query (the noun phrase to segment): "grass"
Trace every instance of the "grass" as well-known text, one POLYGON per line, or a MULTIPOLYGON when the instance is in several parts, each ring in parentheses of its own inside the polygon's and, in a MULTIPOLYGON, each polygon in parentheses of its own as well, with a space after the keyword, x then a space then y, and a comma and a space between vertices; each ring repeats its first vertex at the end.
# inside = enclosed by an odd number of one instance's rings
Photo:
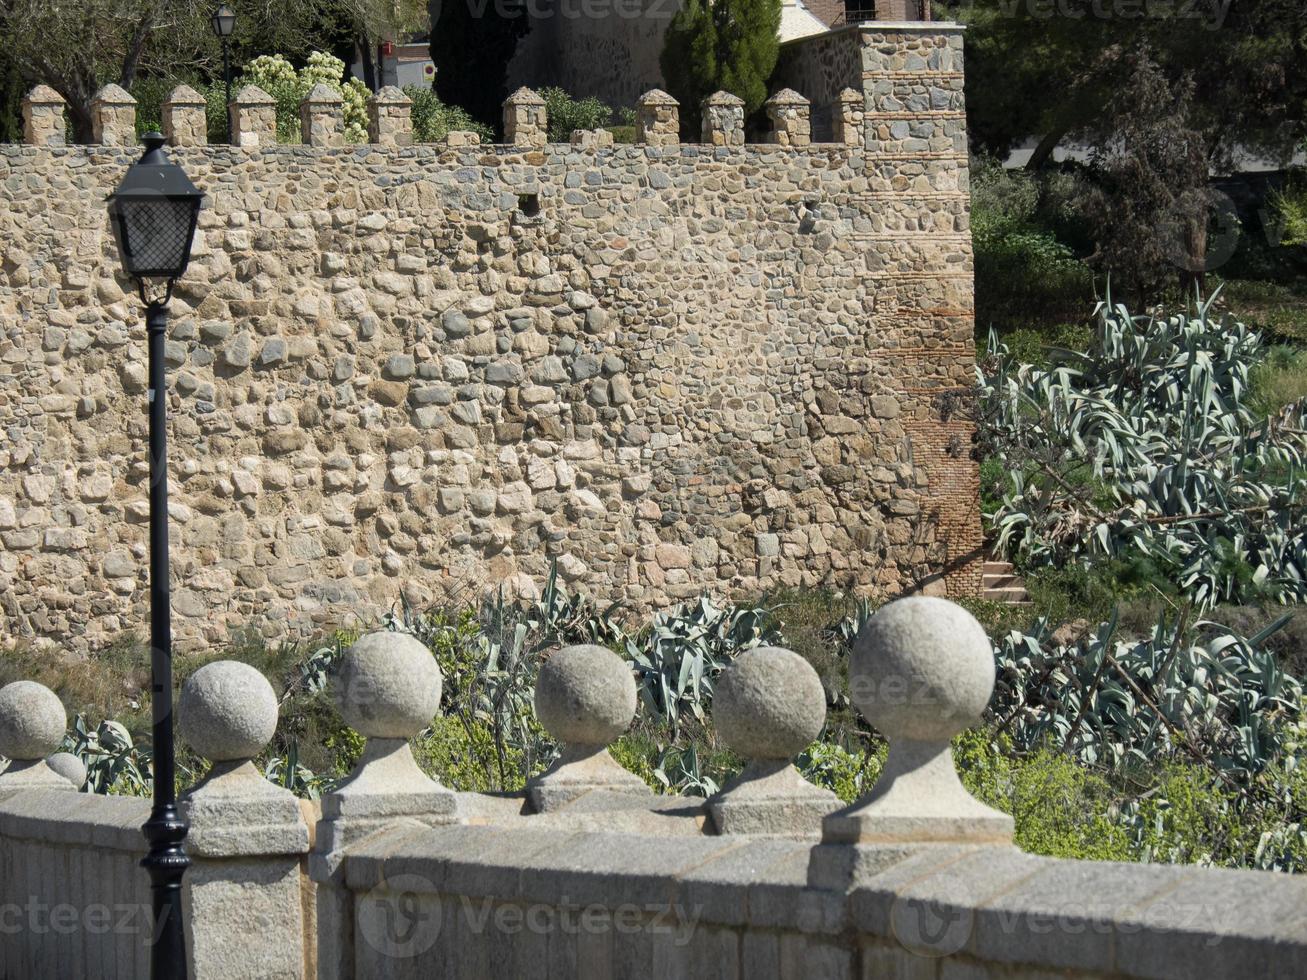
POLYGON ((1264 361, 1254 369, 1251 380, 1252 390, 1249 405, 1261 417, 1272 417, 1277 415, 1287 406, 1307 399, 1307 348, 1280 344, 1268 348, 1264 361))
POLYGON ((1223 282, 1222 305, 1235 313, 1243 322, 1258 329, 1270 337, 1290 342, 1307 343, 1307 281, 1279 282, 1244 279, 1232 279, 1223 282))

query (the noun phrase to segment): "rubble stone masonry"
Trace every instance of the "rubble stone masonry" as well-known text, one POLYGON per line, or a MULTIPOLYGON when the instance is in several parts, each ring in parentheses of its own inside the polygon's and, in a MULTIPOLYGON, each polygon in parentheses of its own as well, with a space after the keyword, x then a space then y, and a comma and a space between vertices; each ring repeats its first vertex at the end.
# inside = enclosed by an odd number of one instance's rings
MULTIPOLYGON (((978 591, 980 532, 972 432, 958 397, 973 381, 972 271, 959 29, 938 25, 857 27, 787 46, 775 88, 789 87, 828 111, 848 86, 865 93, 865 145, 806 145, 610 145, 599 139, 541 146, 176 146, 171 154, 208 194, 189 271, 176 288, 168 343, 174 629, 182 646, 204 646, 250 623, 269 635, 302 635, 376 616, 402 599, 417 604, 500 585, 522 593, 555 559, 569 587, 643 608, 708 591, 745 598, 782 587, 826 585, 881 596, 916 589, 962 595, 978 591)), ((139 151, 133 146, 66 146, 42 144, 0 147, 0 643, 39 636, 91 650, 147 623, 146 365, 141 307, 120 272, 103 202, 139 151)))

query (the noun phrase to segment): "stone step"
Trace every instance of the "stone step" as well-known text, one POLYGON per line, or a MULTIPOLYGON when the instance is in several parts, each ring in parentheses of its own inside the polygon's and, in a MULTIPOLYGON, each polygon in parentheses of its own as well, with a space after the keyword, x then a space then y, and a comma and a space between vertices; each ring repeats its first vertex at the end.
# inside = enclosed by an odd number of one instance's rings
POLYGON ((1023 580, 1017 574, 990 574, 988 573, 983 576, 983 587, 986 589, 992 589, 1018 587, 1024 588, 1023 580))
POLYGON ((983 591, 986 599, 1005 602, 1014 601, 1026 601, 1030 598, 1024 586, 1012 586, 1014 587, 988 588, 983 591))
POLYGON ((1012 562, 987 560, 983 564, 982 570, 983 574, 1010 574, 1015 570, 1012 562))

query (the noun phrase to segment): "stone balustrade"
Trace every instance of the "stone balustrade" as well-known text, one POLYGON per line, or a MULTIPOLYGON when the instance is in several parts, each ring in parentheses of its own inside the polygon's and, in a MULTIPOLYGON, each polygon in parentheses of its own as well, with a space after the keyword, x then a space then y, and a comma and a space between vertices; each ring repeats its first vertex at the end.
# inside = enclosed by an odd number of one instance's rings
MULTIPOLYGON (((538 720, 563 745, 559 758, 520 795, 455 794, 418 769, 408 743, 439 711, 442 683, 433 655, 413 637, 394 632, 367 633, 345 654, 332 685, 342 716, 368 740, 356 770, 325 799, 309 862, 316 900, 300 869, 311 844, 298 801, 266 781, 250 762, 274 733, 278 708, 267 681, 249 666, 225 661, 207 665, 188 679, 178 704, 179 733, 213 768, 184 798, 194 864, 187 875, 188 926, 194 976, 548 976, 854 978, 1290 976, 1307 972, 1307 880, 1284 874, 1053 860, 1024 854, 1011 844, 1012 820, 981 805, 962 788, 951 763, 949 738, 978 721, 994 685, 993 650, 972 616, 944 599, 909 598, 886 605, 863 627, 850 657, 850 692, 855 705, 891 742, 888 765, 863 798, 846 807, 802 778, 789 761, 818 735, 824 722, 824 691, 810 664, 787 649, 757 648, 741 653, 717 680, 713 712, 720 736, 748 762, 740 776, 710 800, 658 798, 610 757, 606 746, 630 725, 637 699, 631 668, 605 647, 574 646, 552 652, 542 663, 535 695, 538 720)), ((133 864, 147 801, 76 794, 52 760, 65 720, 57 698, 42 686, 21 681, 0 690, 0 750, 13 760, 0 785, 0 909, 68 906, 72 943, 30 927, 9 932, 3 945, 3 975, 94 977, 138 973, 147 948, 140 930, 92 935, 83 902, 140 902, 146 877, 133 864)))

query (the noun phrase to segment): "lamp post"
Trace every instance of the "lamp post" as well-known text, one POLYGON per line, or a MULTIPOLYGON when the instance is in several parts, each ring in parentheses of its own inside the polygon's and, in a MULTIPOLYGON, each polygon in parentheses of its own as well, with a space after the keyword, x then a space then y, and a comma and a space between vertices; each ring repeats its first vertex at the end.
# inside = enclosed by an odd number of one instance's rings
POLYGON ((234 30, 236 15, 232 8, 226 4, 222 4, 216 8, 211 16, 211 24, 214 34, 221 40, 227 111, 227 123, 228 141, 230 144, 231 138, 230 106, 231 100, 231 79, 229 55, 229 40, 234 30))
POLYGON ((176 807, 168 540, 166 430, 166 390, 164 348, 168 306, 174 284, 187 268, 203 195, 179 166, 170 162, 164 151, 165 138, 157 132, 143 137, 147 151, 129 170, 107 204, 124 271, 136 281, 145 306, 148 346, 150 595, 153 746, 153 808, 142 829, 150 847, 141 864, 150 874, 156 932, 151 953, 151 975, 154 980, 185 980, 187 974, 181 888, 184 873, 190 862, 182 847, 188 828, 176 807), (163 295, 149 296, 150 281, 165 283, 163 295))

